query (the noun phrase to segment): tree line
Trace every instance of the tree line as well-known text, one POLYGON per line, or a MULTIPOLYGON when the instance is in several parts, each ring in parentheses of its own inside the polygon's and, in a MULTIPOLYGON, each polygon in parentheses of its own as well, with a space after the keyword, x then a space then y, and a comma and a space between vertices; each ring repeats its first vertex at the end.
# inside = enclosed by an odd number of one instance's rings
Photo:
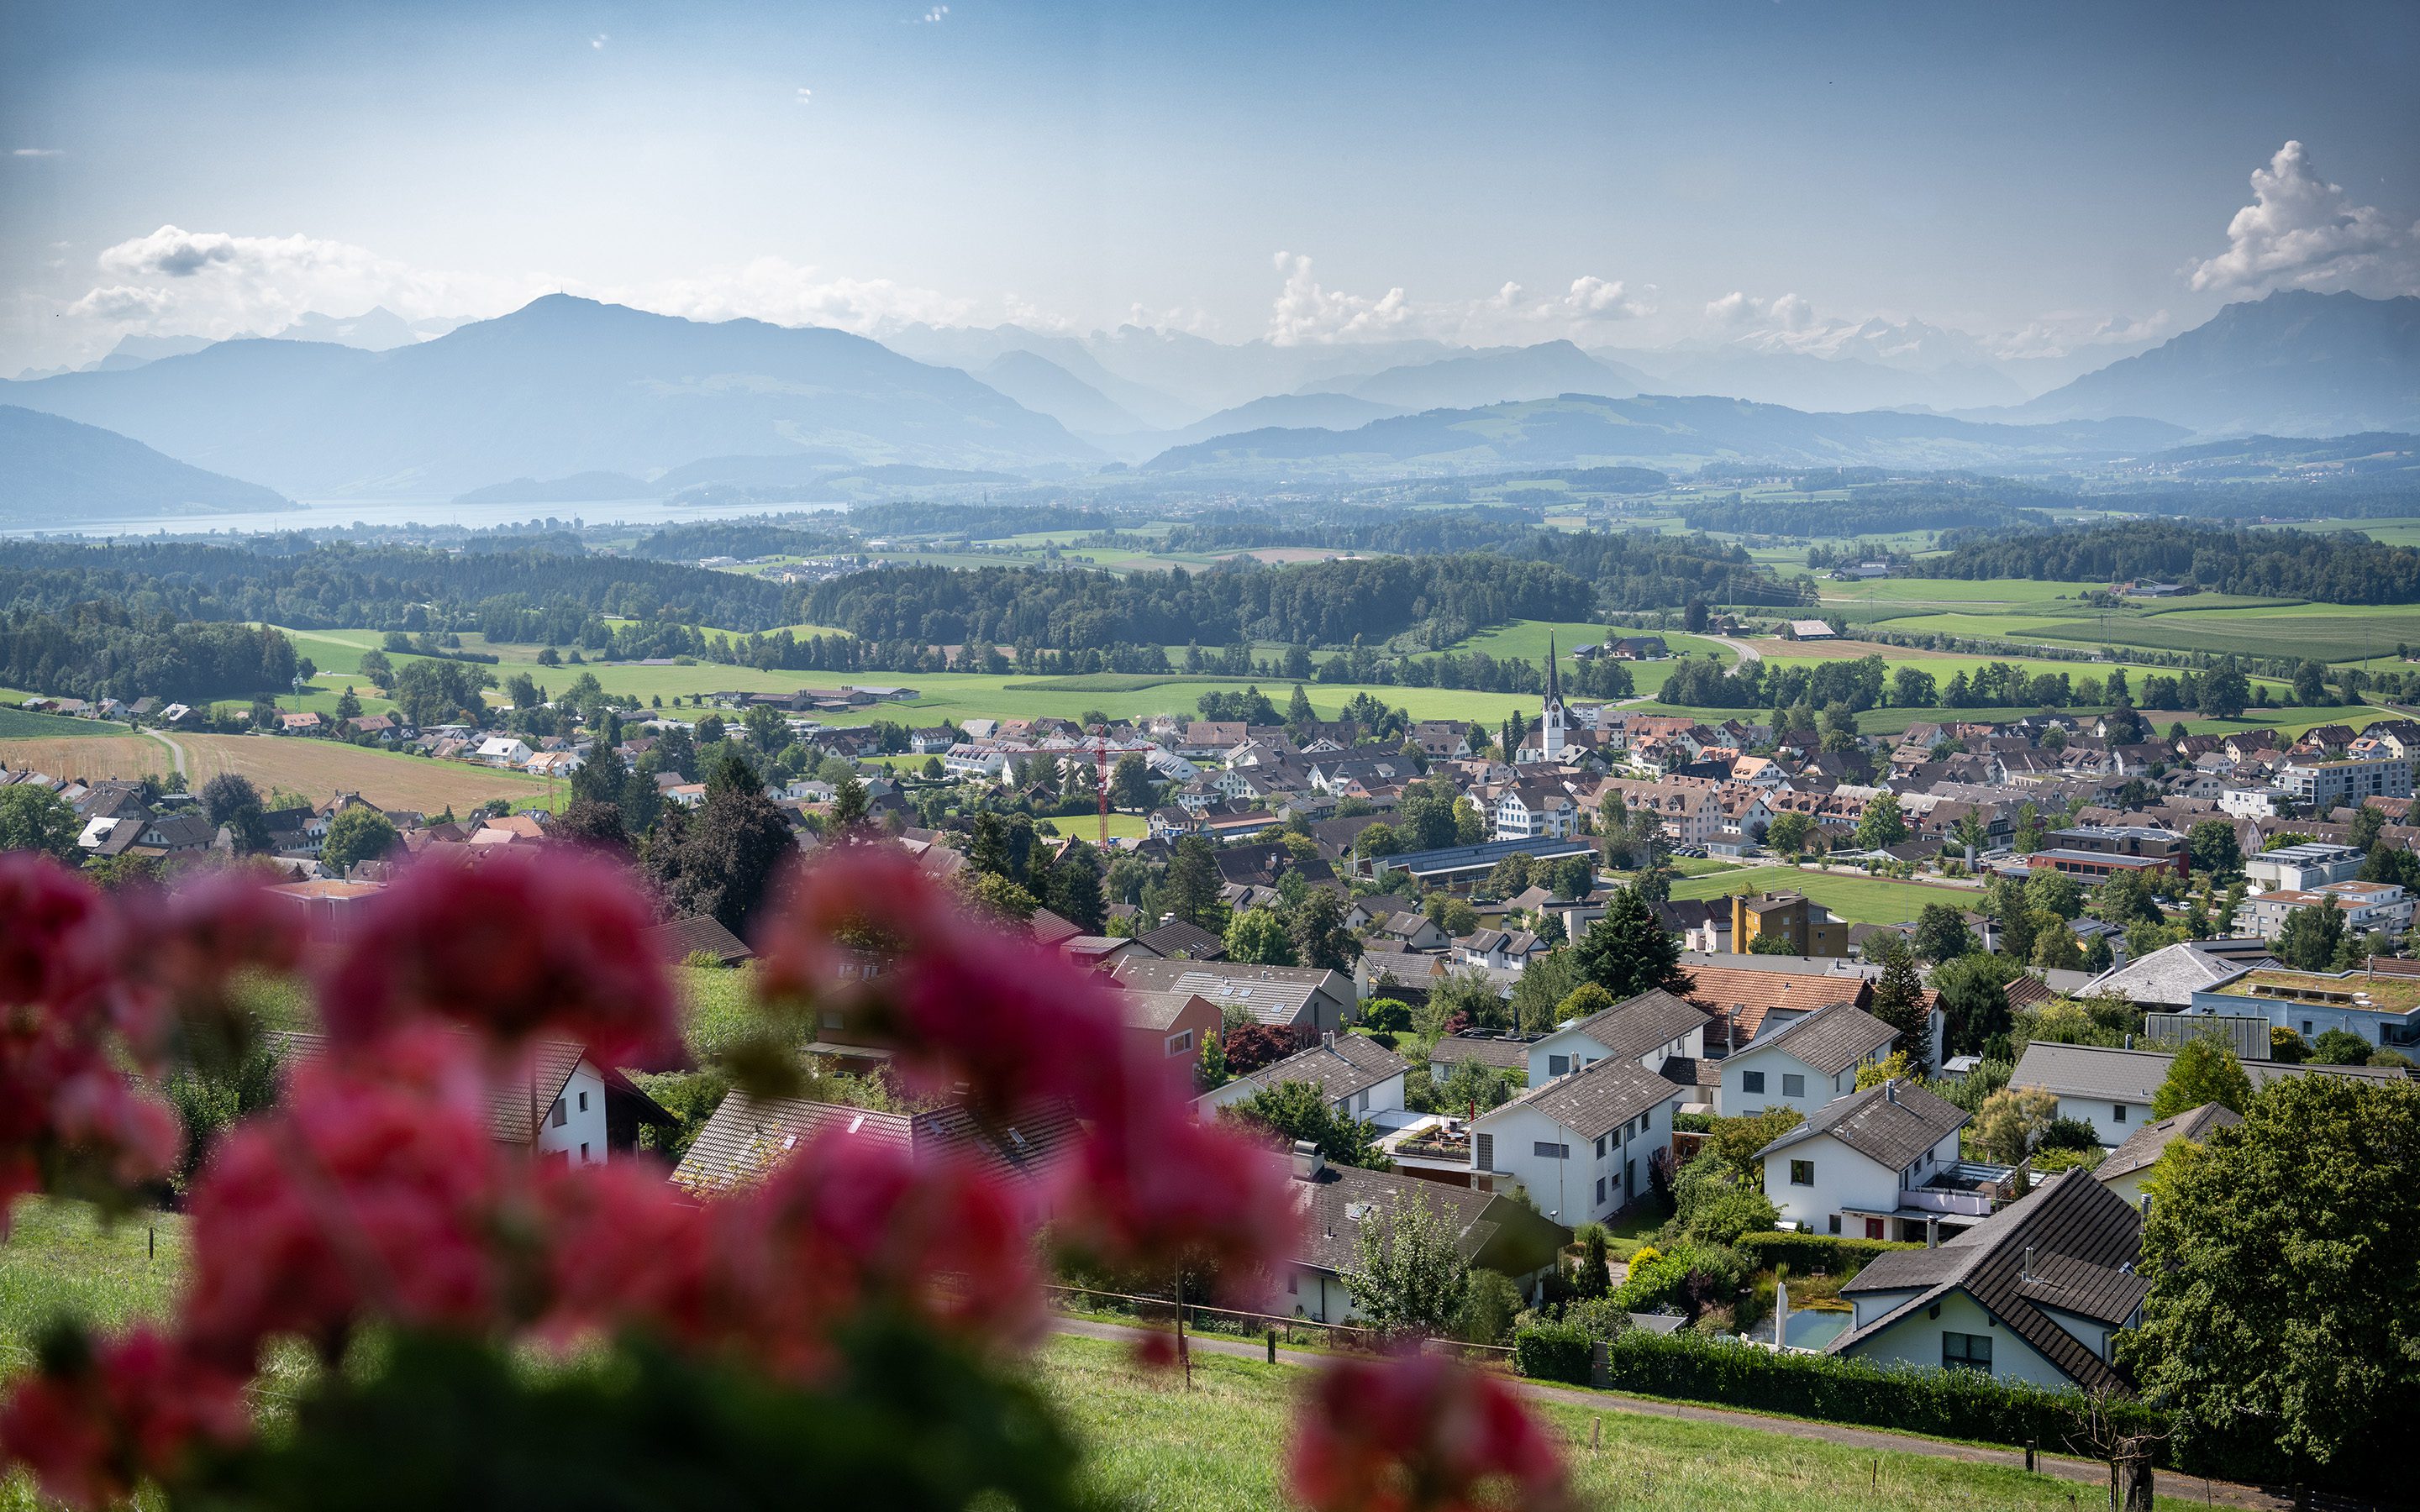
POLYGON ((2358 534, 2217 527, 2169 520, 2143 520, 2030 532, 2000 538, 1961 541, 1945 555, 1915 563, 1913 571, 1921 577, 2117 582, 2141 580, 2173 582, 2211 592, 2351 604, 2420 603, 2420 549, 2381 544, 2358 534))
POLYGON ((102 600, 79 604, 59 614, 12 607, 0 617, 0 684, 54 696, 130 699, 148 695, 193 702, 287 688, 299 668, 292 643, 275 629, 233 623, 185 623, 164 614, 138 613, 122 605, 102 600))

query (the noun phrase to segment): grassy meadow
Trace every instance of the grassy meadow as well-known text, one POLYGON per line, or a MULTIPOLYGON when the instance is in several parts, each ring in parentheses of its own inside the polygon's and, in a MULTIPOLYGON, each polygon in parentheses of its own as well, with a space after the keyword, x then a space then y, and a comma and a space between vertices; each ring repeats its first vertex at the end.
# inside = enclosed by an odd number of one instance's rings
POLYGON ((1669 890, 1675 900, 1713 899, 1757 891, 1801 891, 1839 918, 1852 923, 1900 923, 1913 921, 1928 903, 1946 903, 1962 908, 1972 908, 1981 896, 1977 890, 1944 886, 1807 871, 1787 867, 1761 867, 1678 878, 1669 890))

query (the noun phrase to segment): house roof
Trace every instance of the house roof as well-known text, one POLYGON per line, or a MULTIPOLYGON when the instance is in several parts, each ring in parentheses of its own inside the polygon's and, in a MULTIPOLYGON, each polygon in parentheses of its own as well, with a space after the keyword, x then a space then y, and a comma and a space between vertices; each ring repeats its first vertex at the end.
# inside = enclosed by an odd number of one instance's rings
POLYGON ((1491 1069, 1527 1071, 1528 1051, 1536 1040, 1510 1039, 1493 1035, 1460 1034, 1441 1037, 1432 1045, 1429 1057, 1431 1064, 1452 1068, 1466 1059, 1476 1059, 1491 1069))
POLYGON ((1835 1076, 1891 1042, 1897 1036, 1896 1029, 1848 1001, 1831 1003, 1778 1026, 1736 1054, 1739 1058, 1777 1046, 1822 1074, 1835 1076))
POLYGON ((1707 1024, 1709 1016, 1694 1005, 1662 989, 1652 989, 1583 1019, 1561 1026, 1556 1033, 1578 1032, 1605 1046, 1610 1056, 1627 1060, 1636 1060, 1707 1024))
POLYGON ((1226 962, 1200 962, 1128 956, 1114 966, 1114 980, 1126 988, 1156 991, 1179 991, 1199 994, 1222 1010, 1231 1002, 1242 1006, 1260 1022, 1281 1026, 1292 1025, 1313 1000, 1324 994, 1348 1005, 1353 999, 1350 984, 1331 970, 1256 965, 1226 962))
POLYGON ((2242 1116, 2224 1104, 2212 1103, 2141 1125, 2094 1169, 2095 1178, 2105 1184, 2155 1165, 2171 1141, 2180 1139, 2199 1143, 2211 1130, 2242 1122, 2242 1116))
MULTIPOLYGON (((675 1118, 613 1067, 599 1065, 577 1042, 540 1039, 528 1049, 524 1072, 489 1078, 487 1099, 490 1135, 499 1143, 532 1145, 537 1125, 546 1116, 579 1065, 586 1059, 611 1092, 636 1100, 643 1122, 672 1124, 675 1118)), ((325 1052, 326 1035, 308 1031, 278 1031, 270 1037, 287 1059, 307 1059, 325 1052)))
POLYGON ((1735 1020, 1737 1043, 1744 1045, 1754 1040, 1769 1011, 1776 1010, 1807 1011, 1844 999, 1861 1007, 1870 999, 1870 985, 1864 978, 1845 976, 1829 972, 1694 964, 1685 960, 1682 965, 1691 981, 1686 996, 1721 1019, 1726 1013, 1735 1020))
POLYGON ((1185 992, 1123 991, 1116 995, 1124 1021, 1128 1027, 1159 1030, 1168 1030, 1187 1006, 1199 999, 1198 995, 1185 992))
POLYGON ((1047 908, 1037 907, 1028 923, 1034 942, 1047 948, 1084 933, 1081 928, 1047 908))
POLYGON ((1758 1151, 1761 1158, 1824 1134, 1888 1170, 1900 1170, 1969 1122, 1969 1114, 1912 1082, 1892 1080, 1832 1100, 1807 1119, 1758 1151))
MULTIPOLYGON (((2040 1088, 2063 1096, 2140 1103, 2149 1103, 2166 1076, 2174 1054, 2164 1051, 2131 1050, 2036 1041, 2026 1046, 2011 1074, 2011 1086, 2040 1088)), ((2280 1077, 2309 1073, 2400 1081, 2405 1076, 2401 1069, 2286 1063, 2263 1060, 2245 1060, 2242 1064, 2256 1091, 2280 1077)))
POLYGON ((2084 1170, 2076 1168, 2055 1175, 2030 1195, 1934 1248, 1889 1252, 1876 1257, 1840 1290, 1844 1296, 1910 1293, 1907 1299, 1882 1318, 1836 1338, 1828 1351, 1841 1353, 1929 1307, 1949 1289, 1963 1289, 1990 1314, 2086 1390, 2107 1390, 2122 1384, 2114 1369, 2050 1315, 2058 1311, 2113 1327, 2133 1316, 2150 1284, 2129 1269, 2140 1256, 2140 1215, 2084 1170))
POLYGON ((2088 984, 2086 992, 2115 994, 2137 1004, 2182 1006, 2190 1002, 2195 992, 2215 987, 2244 974, 2249 967, 2242 963, 2222 959, 2196 948, 2193 941, 2166 946, 2102 974, 2088 984))
POLYGON ((1294 1181, 1296 1208, 1304 1219, 1296 1253, 1297 1264, 1335 1273, 1358 1266, 1358 1234, 1364 1222, 1384 1219, 1398 1200, 1425 1204, 1454 1234, 1457 1248, 1468 1262, 1513 1275, 1524 1275, 1551 1262, 1567 1230, 1504 1196, 1461 1188, 1398 1174, 1324 1165, 1317 1176, 1294 1181))
POLYGON ((1039 1104, 1009 1123, 987 1130, 962 1107, 952 1106, 912 1115, 875 1111, 791 1098, 761 1098, 735 1089, 715 1108, 672 1177, 675 1184, 703 1196, 751 1184, 799 1143, 828 1130, 887 1143, 921 1155, 968 1148, 1007 1170, 1026 1176, 1037 1172, 1078 1135, 1078 1122, 1063 1103, 1039 1104))
POLYGON ((1677 1090, 1673 1083, 1623 1057, 1604 1059, 1579 1072, 1559 1077, 1481 1116, 1481 1124, 1518 1109, 1536 1110, 1584 1139, 1596 1139, 1653 1108, 1673 1101, 1677 1090))
POLYGON ((1234 1079, 1269 1089, 1290 1082, 1305 1083, 1317 1088, 1327 1102, 1341 1101, 1410 1070, 1410 1062, 1366 1036, 1343 1033, 1234 1079))
POLYGON ((646 930, 645 942, 658 960, 671 965, 685 963, 691 954, 701 952, 712 955, 726 964, 753 957, 755 951, 714 918, 702 915, 672 920, 646 930))
POLYGON ((1165 958, 1207 961, 1222 960, 1227 952, 1220 935, 1185 920, 1173 920, 1135 937, 1141 943, 1165 958))

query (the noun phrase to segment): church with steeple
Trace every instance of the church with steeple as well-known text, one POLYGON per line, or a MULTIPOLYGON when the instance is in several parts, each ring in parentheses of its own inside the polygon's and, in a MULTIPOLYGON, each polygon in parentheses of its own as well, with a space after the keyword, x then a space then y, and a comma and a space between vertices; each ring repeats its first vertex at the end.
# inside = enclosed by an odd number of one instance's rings
POLYGON ((1523 740, 1513 758, 1517 764, 1559 764, 1578 754, 1571 739, 1568 718, 1560 692, 1559 664, 1554 639, 1550 632, 1546 668, 1544 699, 1539 721, 1531 734, 1523 740))

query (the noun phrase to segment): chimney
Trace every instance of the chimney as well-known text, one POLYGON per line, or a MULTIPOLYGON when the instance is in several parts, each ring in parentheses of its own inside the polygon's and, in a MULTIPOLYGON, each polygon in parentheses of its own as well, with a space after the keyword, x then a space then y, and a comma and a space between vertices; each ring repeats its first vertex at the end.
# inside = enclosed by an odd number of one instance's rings
POLYGON ((1892 1104, 1897 1105, 1899 1102, 1897 1095, 1897 1078, 1886 1079, 1885 1085, 1886 1098, 1892 1104))
POLYGON ((2151 1213, 2153 1196, 2149 1193, 2142 1193, 2138 1198, 2139 1217, 2147 1223, 2151 1213))
POLYGON ((1335 1035, 1333 1030, 1325 1030, 1322 1034, 1322 1043, 1324 1047, 1332 1049, 1335 1042, 1335 1035))
POLYGON ((2029 1282, 2033 1279, 2034 1264, 2036 1246, 2029 1244, 2024 1248, 2023 1267, 2021 1273, 2021 1281, 2029 1282))
POLYGON ((1939 1219, 1936 1214, 1926 1218, 1926 1244, 1928 1248, 1937 1248, 1939 1244, 1939 1219))
POLYGON ((1297 1140, 1292 1147, 1293 1174, 1295 1180, 1310 1181, 1319 1180, 1325 1172, 1325 1160, 1316 1144, 1311 1141, 1297 1140))

